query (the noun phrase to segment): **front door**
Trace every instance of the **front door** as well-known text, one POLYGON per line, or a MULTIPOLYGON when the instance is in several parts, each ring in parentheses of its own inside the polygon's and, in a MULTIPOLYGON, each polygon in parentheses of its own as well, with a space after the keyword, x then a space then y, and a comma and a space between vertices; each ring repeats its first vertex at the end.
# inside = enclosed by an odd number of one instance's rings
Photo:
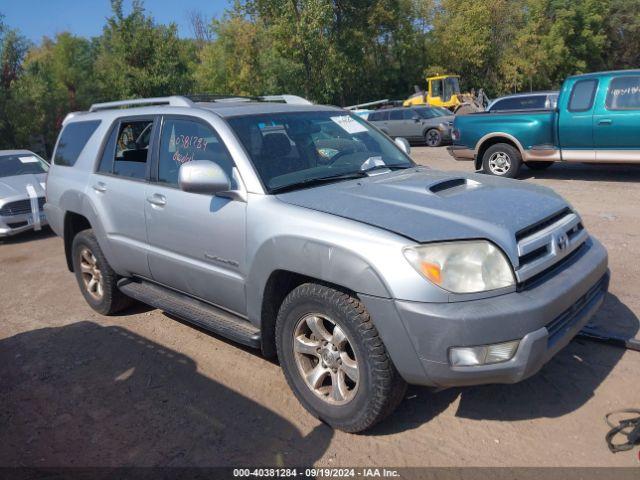
POLYGON ((593 116, 594 102, 598 86, 598 79, 581 79, 568 86, 570 90, 569 98, 563 100, 564 104, 559 107, 559 138, 563 160, 581 162, 595 161, 595 153, 593 137, 593 116))
POLYGON ((149 264, 153 280, 172 288, 199 298, 241 315, 246 314, 245 293, 245 238, 246 202, 209 195, 185 192, 178 188, 178 174, 181 165, 192 160, 208 160, 219 164, 229 177, 233 178, 234 162, 215 130, 207 123, 195 118, 166 116, 162 122, 157 159, 157 167, 147 188, 146 201, 147 229, 150 247, 149 264))
POLYGON ((611 79, 607 88, 602 90, 597 102, 598 107, 593 119, 594 139, 597 161, 608 162, 640 162, 640 75, 617 76, 611 79))
POLYGON ((150 148, 150 139, 157 120, 153 117, 133 117, 123 119, 115 123, 103 151, 97 171, 91 177, 87 193, 101 221, 102 232, 107 241, 106 250, 110 262, 116 270, 145 277, 150 276, 147 258, 147 233, 145 225, 145 193, 151 155, 150 148))

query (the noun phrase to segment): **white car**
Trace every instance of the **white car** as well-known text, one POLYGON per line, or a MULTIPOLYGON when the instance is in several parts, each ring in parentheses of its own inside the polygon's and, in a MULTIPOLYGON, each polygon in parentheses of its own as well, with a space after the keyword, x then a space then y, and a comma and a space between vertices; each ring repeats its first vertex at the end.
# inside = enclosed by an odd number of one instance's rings
POLYGON ((20 233, 27 230, 38 229, 47 222, 43 210, 45 199, 45 181, 49 166, 47 162, 36 154, 27 150, 0 150, 0 238, 20 233))

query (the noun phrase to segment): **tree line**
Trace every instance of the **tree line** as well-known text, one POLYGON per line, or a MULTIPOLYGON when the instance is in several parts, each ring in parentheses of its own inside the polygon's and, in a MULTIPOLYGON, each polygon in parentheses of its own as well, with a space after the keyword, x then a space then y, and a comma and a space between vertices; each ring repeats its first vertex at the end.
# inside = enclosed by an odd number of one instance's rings
POLYGON ((142 0, 133 0, 127 14, 122 0, 111 0, 111 16, 107 19, 100 36, 88 39, 64 32, 35 44, 27 40, 17 28, 5 24, 0 11, 0 148, 33 147, 45 155, 51 153, 63 117, 70 111, 86 109, 91 103, 108 100, 195 93, 249 95, 288 93, 301 95, 320 103, 347 105, 383 98, 403 99, 413 92, 415 84, 424 88, 425 76, 440 73, 461 74, 463 89, 483 88, 490 97, 511 92, 558 88, 565 76, 594 70, 640 68, 640 0, 237 0, 217 19, 195 12, 190 15, 193 38, 180 38, 175 24, 157 24, 145 9, 142 0))

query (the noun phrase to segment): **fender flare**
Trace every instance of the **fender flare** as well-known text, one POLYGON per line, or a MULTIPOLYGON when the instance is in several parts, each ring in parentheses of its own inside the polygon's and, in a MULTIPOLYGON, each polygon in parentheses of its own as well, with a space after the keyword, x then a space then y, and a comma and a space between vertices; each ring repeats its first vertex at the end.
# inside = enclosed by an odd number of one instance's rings
POLYGON ((275 271, 286 271, 339 286, 357 293, 386 298, 391 297, 389 288, 375 269, 355 252, 318 240, 288 236, 271 239, 260 247, 253 257, 252 268, 247 277, 246 285, 247 305, 247 316, 252 323, 259 325, 261 320, 261 313, 266 284, 275 271))
POLYGON ((481 149, 484 144, 489 140, 496 138, 503 138, 509 141, 514 144, 519 151, 523 159, 525 158, 525 151, 522 145, 519 140, 512 135, 504 132, 492 132, 485 135, 479 139, 476 143, 474 150, 476 152, 475 159, 475 168, 478 169, 482 166, 482 158, 480 154, 481 149))

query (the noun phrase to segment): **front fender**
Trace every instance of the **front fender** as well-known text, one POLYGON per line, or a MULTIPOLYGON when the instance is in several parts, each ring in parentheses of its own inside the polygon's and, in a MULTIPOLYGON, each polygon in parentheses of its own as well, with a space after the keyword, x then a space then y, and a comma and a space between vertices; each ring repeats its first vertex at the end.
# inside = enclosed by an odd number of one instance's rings
POLYGON ((357 293, 386 298, 391 298, 389 290, 382 278, 364 259, 352 251, 317 240, 292 236, 282 236, 268 240, 256 251, 246 283, 248 304, 247 311, 249 319, 258 323, 260 318, 264 293, 267 282, 273 272, 280 269, 344 287, 357 293))

